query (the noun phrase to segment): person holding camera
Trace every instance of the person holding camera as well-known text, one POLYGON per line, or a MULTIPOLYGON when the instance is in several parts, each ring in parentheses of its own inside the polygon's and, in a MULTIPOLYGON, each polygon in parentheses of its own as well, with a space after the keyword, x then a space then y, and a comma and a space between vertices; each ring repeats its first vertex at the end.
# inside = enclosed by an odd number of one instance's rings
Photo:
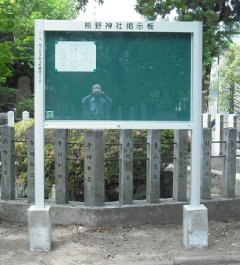
POLYGON ((88 119, 93 120, 103 120, 107 118, 105 117, 107 109, 110 109, 112 105, 112 100, 108 95, 103 92, 101 87, 99 84, 95 84, 92 88, 92 93, 82 99, 82 104, 84 104, 87 109, 87 115, 88 119))

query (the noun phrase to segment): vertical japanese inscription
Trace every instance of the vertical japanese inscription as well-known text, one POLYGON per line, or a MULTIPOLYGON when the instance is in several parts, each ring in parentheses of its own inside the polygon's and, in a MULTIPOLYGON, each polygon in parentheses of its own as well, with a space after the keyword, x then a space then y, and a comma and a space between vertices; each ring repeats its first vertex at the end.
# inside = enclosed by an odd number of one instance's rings
POLYGON ((148 130, 147 137, 147 144, 148 142, 147 151, 147 159, 148 157, 147 166, 147 181, 146 198, 148 202, 153 203, 157 203, 159 202, 160 194, 160 157, 161 141, 160 143, 161 135, 161 130, 148 130))
POLYGON ((175 200, 184 201, 187 199, 187 166, 188 144, 188 131, 186 130, 175 130, 174 133, 174 142, 176 143, 174 146, 174 158, 175 156, 174 163, 173 185, 173 197, 175 200))
POLYGON ((84 164, 84 201, 85 205, 90 206, 103 206, 105 199, 105 188, 104 171, 105 167, 104 158, 104 130, 85 130, 85 140, 84 147, 85 145, 84 164))
POLYGON ((129 204, 131 204, 133 199, 133 130, 120 130, 120 142, 121 146, 120 151, 120 165, 119 163, 120 173, 119 194, 119 201, 120 205, 129 204))
POLYGON ((3 127, 1 133, 2 144, 1 148, 2 150, 2 163, 1 170, 2 174, 1 183, 1 198, 4 200, 10 200, 15 198, 15 178, 14 167, 15 169, 14 160, 14 127, 3 127))
POLYGON ((35 157, 34 138, 34 129, 35 128, 31 127, 27 129, 27 151, 28 169, 28 192, 27 194, 28 202, 34 202, 35 200, 35 177, 34 179, 35 173, 35 157))
POLYGON ((67 156, 68 150, 67 146, 68 136, 68 130, 64 129, 57 129, 55 132, 55 180, 56 182, 55 187, 56 195, 55 199, 57 204, 68 203, 69 201, 69 192, 68 188, 69 184, 68 175, 68 163, 67 156))
POLYGON ((37 69, 38 83, 41 84, 42 82, 42 74, 43 68, 42 70, 43 60, 43 43, 42 34, 43 34, 42 30, 39 30, 38 35, 38 45, 37 54, 38 62, 37 69))
POLYGON ((201 198, 204 199, 210 199, 211 197, 211 129, 207 128, 203 128, 202 135, 202 157, 201 161, 202 165, 201 166, 202 170, 201 183, 201 198))

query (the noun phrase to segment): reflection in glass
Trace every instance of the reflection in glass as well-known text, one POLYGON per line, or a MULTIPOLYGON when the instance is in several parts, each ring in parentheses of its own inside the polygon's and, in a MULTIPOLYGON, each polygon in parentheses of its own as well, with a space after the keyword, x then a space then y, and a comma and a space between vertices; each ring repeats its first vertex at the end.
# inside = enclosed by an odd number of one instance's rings
POLYGON ((92 120, 102 120, 106 119, 107 114, 112 105, 112 99, 106 94, 102 90, 100 85, 99 84, 95 84, 92 88, 92 93, 85 97, 81 101, 84 106, 84 113, 86 113, 87 119, 92 120))

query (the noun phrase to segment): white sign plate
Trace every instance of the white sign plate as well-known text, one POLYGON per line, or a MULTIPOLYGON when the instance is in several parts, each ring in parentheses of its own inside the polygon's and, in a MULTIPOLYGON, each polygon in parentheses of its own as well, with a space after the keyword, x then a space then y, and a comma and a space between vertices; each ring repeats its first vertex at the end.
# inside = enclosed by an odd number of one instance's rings
POLYGON ((81 41, 58 41, 55 45, 55 71, 58 72, 92 72, 96 71, 96 42, 91 41, 87 42, 81 41))

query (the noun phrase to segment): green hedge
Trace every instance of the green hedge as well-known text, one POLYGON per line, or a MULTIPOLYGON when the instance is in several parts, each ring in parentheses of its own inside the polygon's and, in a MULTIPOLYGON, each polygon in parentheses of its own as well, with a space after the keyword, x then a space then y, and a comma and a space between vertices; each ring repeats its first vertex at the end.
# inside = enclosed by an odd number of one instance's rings
POLYGON ((18 103, 18 104, 16 108, 17 112, 18 113, 20 117, 22 113, 24 111, 28 111, 30 115, 31 118, 35 117, 34 116, 34 98, 29 98, 27 99, 22 101, 18 103))

